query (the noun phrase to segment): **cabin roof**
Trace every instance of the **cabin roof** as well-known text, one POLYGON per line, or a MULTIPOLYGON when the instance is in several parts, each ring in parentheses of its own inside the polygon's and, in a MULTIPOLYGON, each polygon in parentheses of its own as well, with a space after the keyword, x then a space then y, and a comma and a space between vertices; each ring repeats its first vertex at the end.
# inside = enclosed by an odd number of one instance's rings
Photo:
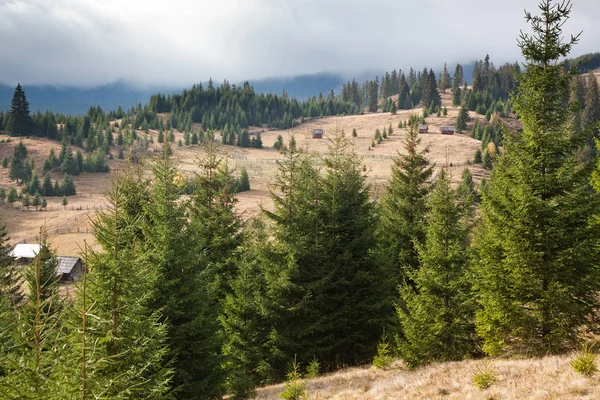
POLYGON ((17 244, 14 248, 8 255, 14 258, 20 258, 31 259, 35 258, 40 251, 41 247, 41 244, 17 244))
POLYGON ((66 257, 60 256, 56 258, 58 262, 57 270, 57 274, 70 274, 75 266, 76 266, 80 259, 79 257, 66 257))

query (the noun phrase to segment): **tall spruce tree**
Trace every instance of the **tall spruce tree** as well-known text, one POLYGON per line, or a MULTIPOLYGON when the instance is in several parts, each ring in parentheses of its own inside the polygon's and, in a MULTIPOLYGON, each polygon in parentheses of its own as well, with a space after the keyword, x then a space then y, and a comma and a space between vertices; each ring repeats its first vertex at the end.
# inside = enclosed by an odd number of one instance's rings
POLYGON ((481 309, 477 314, 477 330, 484 342, 484 349, 489 355, 511 351, 542 354, 562 351, 577 345, 583 328, 596 331, 598 327, 598 291, 600 287, 600 274, 597 266, 599 237, 590 220, 599 210, 599 196, 589 188, 590 165, 577 160, 577 152, 587 139, 572 129, 571 109, 563 106, 571 76, 563 72, 557 60, 568 55, 578 36, 563 43, 561 29, 571 12, 571 3, 556 3, 546 0, 540 4, 541 16, 525 15, 532 27, 534 34, 521 34, 519 45, 527 62, 518 91, 512 101, 516 112, 523 122, 523 133, 507 135, 504 140, 504 150, 483 193, 482 224, 476 243, 478 259, 475 265, 475 282, 481 309))
POLYGON ((429 214, 424 244, 417 244, 419 264, 419 268, 411 274, 415 286, 406 284, 401 289, 402 301, 398 308, 399 317, 405 339, 401 341, 400 350, 406 363, 412 367, 426 362, 459 360, 475 353, 477 344, 474 322, 475 301, 472 295, 467 270, 469 257, 468 248, 468 229, 464 223, 467 207, 459 203, 456 191, 450 187, 450 179, 443 170, 430 195, 428 201, 429 214))
POLYGON ((5 129, 10 136, 30 136, 33 132, 33 121, 30 114, 29 105, 24 91, 21 85, 17 83, 11 103, 11 108, 7 118, 5 129))
POLYGON ((63 302, 58 295, 58 279, 56 275, 56 258, 50 250, 46 241, 44 232, 40 228, 40 251, 25 271, 29 296, 21 306, 13 308, 12 315, 14 321, 5 321, 12 331, 8 340, 13 347, 3 354, 4 359, 0 366, 4 371, 4 375, 0 374, 0 397, 5 398, 34 399, 60 399, 63 382, 60 369, 56 368, 64 359, 67 350, 63 345, 63 302))
POLYGON ((178 167, 169 155, 169 144, 164 142, 162 154, 159 159, 152 163, 153 184, 150 190, 149 201, 143 209, 147 222, 143 227, 145 257, 149 265, 156 269, 160 277, 155 283, 151 305, 154 310, 161 312, 164 322, 168 324, 168 344, 170 351, 170 356, 174 358, 174 374, 173 383, 176 396, 181 399, 206 399, 218 397, 221 393, 224 376, 219 366, 221 361, 219 354, 221 343, 216 339, 219 326, 212 299, 213 285, 207 270, 205 253, 209 253, 210 249, 196 252, 193 243, 187 243, 194 235, 190 229, 186 212, 187 204, 180 199, 180 191, 177 185, 178 167))
POLYGON ((600 91, 597 79, 593 72, 589 72, 587 79, 587 88, 585 94, 585 106, 581 117, 583 126, 584 127, 592 129, 593 134, 597 137, 600 128, 596 125, 600 122, 600 91))
POLYGON ((353 365, 370 359, 375 353, 376 346, 383 326, 388 323, 389 313, 386 301, 389 297, 384 289, 388 283, 374 255, 376 242, 374 234, 377 222, 374 205, 369 197, 369 188, 366 183, 366 177, 362 172, 362 161, 356 154, 350 140, 338 132, 329 144, 327 153, 323 158, 323 174, 318 189, 317 219, 320 223, 313 252, 313 271, 307 268, 301 270, 299 284, 308 289, 310 296, 306 299, 303 331, 299 339, 305 354, 304 361, 309 357, 308 349, 319 361, 325 370, 332 370, 344 365, 353 365))
POLYGON ((413 125, 404 138, 404 147, 405 153, 398 153, 393 161, 390 180, 386 192, 381 201, 380 218, 378 233, 379 252, 388 268, 388 273, 395 287, 402 283, 411 280, 412 271, 416 270, 419 264, 415 244, 423 243, 425 238, 425 227, 426 197, 429 189, 427 182, 434 173, 427 157, 428 147, 419 151, 421 140, 416 129, 413 125))
POLYGON ((160 399, 169 398, 173 372, 170 366, 172 360, 167 343, 167 325, 162 319, 161 313, 152 307, 157 282, 160 278, 157 268, 149 262, 144 246, 142 206, 146 205, 148 182, 135 167, 129 167, 122 173, 118 173, 112 188, 107 195, 108 210, 102 211, 91 221, 97 241, 102 247, 101 251, 89 251, 86 258, 88 272, 85 279, 86 291, 81 286, 77 293, 77 309, 87 303, 86 333, 80 332, 82 314, 76 313, 73 331, 70 336, 72 349, 82 351, 82 333, 86 338, 87 379, 83 391, 84 382, 81 378, 81 364, 72 360, 80 361, 81 353, 70 355, 71 385, 75 393, 86 393, 87 398, 143 398, 160 399))

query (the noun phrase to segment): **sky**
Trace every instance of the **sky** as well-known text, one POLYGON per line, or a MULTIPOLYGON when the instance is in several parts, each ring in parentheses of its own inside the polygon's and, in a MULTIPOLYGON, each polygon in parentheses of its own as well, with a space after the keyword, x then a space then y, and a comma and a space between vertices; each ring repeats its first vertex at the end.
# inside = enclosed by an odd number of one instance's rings
MULTIPOLYGON (((88 87, 119 81, 141 86, 181 86, 212 79, 237 81, 328 72, 341 73, 348 77, 367 71, 430 67, 439 69, 445 61, 450 66, 483 58, 487 52, 496 64, 518 60, 520 55, 516 40, 521 29, 528 31, 523 9, 537 13, 538 0, 190 0, 0 0, 0 82, 12 85, 16 83, 80 86, 88 87)), ((565 35, 583 31, 580 42, 571 53, 575 55, 600 51, 599 0, 573 0, 573 14, 564 28, 565 35)))

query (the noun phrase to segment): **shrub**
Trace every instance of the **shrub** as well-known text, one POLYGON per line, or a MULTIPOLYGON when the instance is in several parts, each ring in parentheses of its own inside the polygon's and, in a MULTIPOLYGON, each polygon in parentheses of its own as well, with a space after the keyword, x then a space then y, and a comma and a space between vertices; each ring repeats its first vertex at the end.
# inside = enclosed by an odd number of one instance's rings
POLYGON ((320 374, 320 364, 316 358, 313 358, 313 359, 309 364, 306 370, 306 377, 309 378, 314 378, 319 376, 320 374))
POLYGON ((294 360, 290 367, 288 372, 286 375, 287 380, 284 386, 284 391, 280 395, 283 399, 288 400, 301 400, 307 398, 307 392, 305 388, 305 384, 301 381, 302 375, 300 371, 300 363, 296 362, 296 357, 294 357, 294 360))
POLYGON ((497 381, 497 375, 489 362, 485 362, 483 366, 476 368, 473 372, 473 382, 479 389, 484 390, 488 388, 497 381))
POLYGON ((587 377, 592 377, 597 371, 598 373, 598 368, 595 362, 596 360, 596 355, 592 351, 593 346, 589 346, 585 345, 574 357, 570 362, 570 364, 575 371, 587 377))
POLYGON ((386 369, 392 364, 393 358, 391 352, 390 345, 387 341, 387 337, 384 332, 381 337, 381 340, 377 348, 377 355, 374 357, 373 364, 376 368, 382 369, 386 369))

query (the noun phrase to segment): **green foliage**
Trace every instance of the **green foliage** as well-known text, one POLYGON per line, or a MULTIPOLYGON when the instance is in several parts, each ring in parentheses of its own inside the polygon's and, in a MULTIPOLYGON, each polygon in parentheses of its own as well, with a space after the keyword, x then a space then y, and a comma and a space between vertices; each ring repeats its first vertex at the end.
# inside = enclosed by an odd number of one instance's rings
POLYGON ((467 123, 469 119, 468 109, 467 108, 463 106, 460 110, 457 119, 456 124, 455 126, 457 131, 463 131, 467 129, 467 123))
POLYGON ((282 149, 284 145, 283 141, 283 137, 280 135, 278 135, 277 139, 273 146, 273 148, 278 149, 276 150, 280 150, 282 149))
POLYGON ((377 347, 377 353, 373 360, 373 365, 377 368, 382 369, 386 369, 390 366, 393 361, 393 358, 390 344, 387 340, 387 337, 384 332, 381 337, 381 339, 377 347))
POLYGON ((250 186, 250 182, 248 174, 246 169, 242 168, 239 179, 235 186, 236 188, 236 192, 243 192, 251 190, 250 186))
POLYGON ((491 170, 493 166, 492 162, 492 158, 490 152, 486 149, 483 155, 482 164, 485 169, 490 170, 491 170))
POLYGON ((312 360, 308 365, 306 369, 306 378, 315 378, 319 376, 320 376, 321 371, 321 367, 319 362, 317 358, 316 357, 312 359, 312 360))
POLYGON ((475 152, 474 158, 473 161, 476 164, 482 163, 482 152, 480 148, 477 148, 475 152))
POLYGON ((289 400, 302 400, 307 398, 308 394, 305 388, 305 384, 301 381, 302 377, 300 370, 300 363, 296 363, 296 357, 294 357, 294 362, 290 365, 289 370, 286 376, 286 381, 284 385, 284 391, 280 395, 282 399, 289 400))
POLYGON ((586 136, 572 133, 572 107, 564 107, 563 100, 567 98, 571 76, 565 73, 555 61, 567 55, 576 39, 563 43, 560 28, 570 14, 570 4, 540 3, 541 16, 526 15, 536 34, 522 34, 520 44, 523 54, 527 61, 526 70, 521 76, 519 88, 512 102, 523 123, 522 134, 505 136, 503 154, 498 156, 490 179, 482 193, 482 225, 476 237, 477 262, 474 275, 480 309, 477 315, 477 331, 484 342, 483 350, 489 354, 512 352, 543 354, 565 351, 578 343, 582 328, 593 330, 598 328, 596 309, 599 305, 596 294, 600 289, 600 278, 597 263, 599 239, 592 220, 600 208, 600 197, 589 188, 590 165, 578 159, 578 151, 586 142, 586 136))
POLYGON ((381 200, 380 213, 381 217, 377 235, 379 252, 390 277, 392 286, 396 288, 399 284, 412 280, 410 275, 419 265, 415 243, 423 243, 425 238, 425 225, 423 219, 426 209, 426 198, 428 191, 428 182, 433 172, 426 154, 430 151, 428 147, 421 151, 418 150, 421 140, 414 125, 407 134, 404 141, 404 151, 396 156, 393 161, 390 180, 386 192, 381 200))
POLYGON ((429 214, 424 245, 417 244, 419 269, 411 274, 415 285, 404 284, 401 288, 402 301, 397 308, 405 338, 400 345, 400 350, 406 363, 410 367, 433 361, 448 361, 459 360, 476 353, 477 343, 473 321, 475 312, 475 305, 467 272, 467 267, 470 256, 468 250, 468 230, 464 222, 466 208, 458 205, 456 193, 450 186, 450 179, 443 170, 439 179, 435 184, 428 200, 429 214))
POLYGON ((9 178, 16 181, 17 183, 26 181, 29 177, 31 172, 28 168, 28 164, 26 162, 26 158, 28 152, 25 145, 20 141, 18 145, 15 146, 10 162, 9 173, 9 178))
POLYGON ((16 189, 13 187, 12 186, 9 190, 7 197, 7 199, 8 203, 13 204, 17 199, 18 198, 16 189))
POLYGON ((598 372, 598 368, 596 362, 597 355, 593 352, 591 346, 585 345, 580 351, 576 353, 572 359, 570 360, 570 364, 573 370, 587 377, 591 377, 598 372))
POLYGON ((11 103, 11 108, 8 114, 5 129, 10 136, 28 136, 32 134, 33 128, 33 123, 29 109, 29 104, 26 98, 25 92, 20 84, 18 84, 15 89, 11 103))
POLYGON ((9 160, 8 156, 5 155, 2 159, 2 163, 1 164, 4 169, 8 168, 9 164, 9 160))
POLYGON ((472 373, 472 379, 475 386, 482 390, 488 389, 490 387, 497 381, 497 374, 491 366, 490 362, 486 362, 482 366, 478 366, 472 373))
POLYGON ((68 204, 68 200, 66 196, 63 196, 61 203, 61 206, 62 204, 65 210, 68 204))

